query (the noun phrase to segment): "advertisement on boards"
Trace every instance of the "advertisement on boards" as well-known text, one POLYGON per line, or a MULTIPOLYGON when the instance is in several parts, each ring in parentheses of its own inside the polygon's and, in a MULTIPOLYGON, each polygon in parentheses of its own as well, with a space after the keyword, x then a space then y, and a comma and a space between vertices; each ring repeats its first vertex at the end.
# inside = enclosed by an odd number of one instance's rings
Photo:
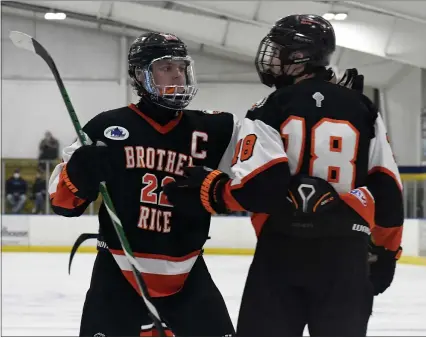
POLYGON ((29 216, 2 215, 1 220, 1 238, 2 246, 29 246, 29 216))

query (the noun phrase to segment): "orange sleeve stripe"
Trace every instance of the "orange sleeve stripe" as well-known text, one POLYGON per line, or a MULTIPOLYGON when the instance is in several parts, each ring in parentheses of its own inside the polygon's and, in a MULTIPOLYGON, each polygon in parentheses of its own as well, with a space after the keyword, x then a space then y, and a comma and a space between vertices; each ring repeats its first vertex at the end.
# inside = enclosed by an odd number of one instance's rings
POLYGON ((225 186, 224 189, 222 197, 227 209, 233 211, 243 211, 245 210, 233 196, 231 190, 231 181, 228 181, 225 186))
POLYGON ((363 191, 366 201, 365 206, 357 197, 350 193, 340 194, 340 198, 361 216, 369 225, 370 229, 374 228, 375 222, 375 203, 373 198, 369 191, 361 187, 359 190, 363 191))
POLYGON ((278 163, 284 162, 288 162, 288 157, 281 157, 283 158, 278 158, 270 161, 262 166, 256 169, 248 175, 243 178, 239 184, 235 185, 231 185, 232 181, 229 181, 225 186, 222 197, 225 203, 227 208, 232 211, 243 211, 245 210, 236 199, 232 196, 232 191, 236 189, 242 188, 246 182, 262 172, 268 169, 278 163))
POLYGON ((401 191, 402 191, 402 187, 398 180, 393 172, 388 169, 384 167, 379 166, 375 166, 377 167, 374 167, 368 171, 368 175, 370 175, 377 172, 381 172, 393 178, 395 182, 401 191))
POLYGON ((251 221, 255 231, 257 237, 259 237, 261 231, 263 226, 269 217, 269 215, 268 214, 260 213, 254 213, 251 217, 251 221))
POLYGON ((378 246, 382 246, 389 250, 393 251, 397 251, 401 244, 402 239, 403 227, 401 226, 388 228, 375 225, 372 229, 372 237, 374 244, 378 246))
MULTIPOLYGON (((145 331, 141 331, 140 333, 140 337, 160 337, 160 335, 157 329, 155 328, 153 328, 153 329, 145 331)), ((174 337, 174 335, 172 331, 170 329, 164 328, 164 332, 166 335, 166 337, 174 337)))
POLYGON ((259 167, 243 178, 239 184, 233 185, 229 188, 232 190, 238 189, 244 186, 244 184, 251 179, 262 172, 279 163, 285 162, 289 162, 287 157, 282 157, 280 158, 274 159, 259 167))
POLYGON ((83 204, 87 200, 79 198, 74 195, 74 192, 79 191, 75 187, 69 180, 68 176, 65 169, 66 165, 61 172, 59 177, 59 181, 55 192, 49 195, 53 206, 55 206, 67 209, 73 209, 83 204))

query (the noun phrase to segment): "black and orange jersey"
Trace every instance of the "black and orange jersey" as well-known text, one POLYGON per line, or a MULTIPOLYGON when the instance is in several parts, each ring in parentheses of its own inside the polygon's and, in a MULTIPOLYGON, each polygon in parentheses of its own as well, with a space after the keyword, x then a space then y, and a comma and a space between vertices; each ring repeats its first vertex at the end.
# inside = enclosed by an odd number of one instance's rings
POLYGON ((268 219, 267 215, 280 213, 286 201, 288 184, 292 175, 303 174, 322 178, 330 182, 339 193, 346 193, 357 187, 366 186, 375 198, 375 224, 372 228, 372 237, 376 244, 394 251, 398 249, 401 241, 403 218, 402 186, 400 176, 387 137, 383 120, 371 101, 359 92, 318 79, 306 79, 298 84, 277 90, 250 110, 243 121, 239 133, 237 147, 233 160, 232 170, 234 177, 226 186, 224 198, 231 210, 248 210, 254 212, 253 223, 258 234, 261 227, 268 219))
MULTIPOLYGON (((227 171, 235 148, 234 137, 238 125, 233 114, 225 113, 211 113, 193 110, 184 110, 166 125, 160 125, 147 116, 135 105, 101 113, 86 124, 83 129, 91 143, 101 142, 109 148, 113 159, 114 179, 106 183, 111 198, 136 258, 144 270, 144 278, 152 296, 163 296, 177 292, 181 287, 208 237, 210 222, 210 214, 198 212, 191 217, 170 204, 161 189, 164 185, 183 176, 184 166, 200 165, 227 171)), ((82 144, 78 141, 63 150, 63 162, 56 167, 49 182, 49 192, 53 209, 57 214, 70 217, 78 216, 82 214, 91 201, 80 199, 73 194, 75 188, 67 175, 66 165, 73 153, 82 144)), ((130 266, 125 257, 104 204, 99 209, 99 238, 112 254, 126 277, 135 286, 130 266)))

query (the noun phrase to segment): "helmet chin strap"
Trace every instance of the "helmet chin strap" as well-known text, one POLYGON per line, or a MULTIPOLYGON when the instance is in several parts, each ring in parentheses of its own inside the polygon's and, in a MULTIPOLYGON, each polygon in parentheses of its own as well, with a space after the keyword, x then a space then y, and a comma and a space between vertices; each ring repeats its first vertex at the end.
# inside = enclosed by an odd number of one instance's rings
POLYGON ((285 74, 275 77, 275 82, 274 84, 277 89, 292 85, 296 83, 296 80, 304 76, 304 75, 313 74, 314 77, 323 79, 326 81, 330 81, 334 75, 334 73, 331 68, 327 69, 324 67, 313 67, 309 65, 306 65, 304 70, 296 75, 285 74))
POLYGON ((294 84, 297 77, 299 77, 299 75, 296 77, 291 75, 285 74, 275 77, 275 82, 274 84, 277 90, 278 89, 288 86, 289 86, 294 84))

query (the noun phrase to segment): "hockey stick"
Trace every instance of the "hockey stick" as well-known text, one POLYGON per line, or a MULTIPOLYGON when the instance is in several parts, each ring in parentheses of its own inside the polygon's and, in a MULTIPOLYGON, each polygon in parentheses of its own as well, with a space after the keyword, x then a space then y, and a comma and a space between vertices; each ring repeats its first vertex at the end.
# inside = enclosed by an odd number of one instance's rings
MULTIPOLYGON (((144 282, 141 275, 142 269, 135 258, 123 229, 120 219, 118 217, 111 199, 108 193, 105 182, 100 182, 100 191, 105 205, 119 239, 123 250, 131 266, 139 289, 150 316, 154 323, 155 327, 161 336, 166 336, 158 311, 152 303, 144 282)), ((82 129, 65 87, 55 64, 52 58, 46 50, 40 43, 30 36, 21 32, 15 31, 11 31, 10 38, 16 47, 27 50, 40 56, 46 63, 52 72, 64 101, 73 125, 80 141, 84 145, 89 145, 86 136, 82 129)))

